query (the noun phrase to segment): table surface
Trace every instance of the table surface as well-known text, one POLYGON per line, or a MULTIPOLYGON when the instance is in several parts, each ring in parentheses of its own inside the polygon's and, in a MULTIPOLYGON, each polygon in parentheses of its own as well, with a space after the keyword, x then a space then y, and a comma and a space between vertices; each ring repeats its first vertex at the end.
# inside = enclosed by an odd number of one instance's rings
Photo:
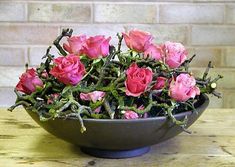
POLYGON ((43 167, 47 166, 52 167, 69 166, 90 167, 88 166, 103 167, 109 167, 113 166, 120 167, 128 166, 143 167, 150 167, 154 166, 158 167, 205 167, 209 166, 214 167, 235 167, 235 109, 207 109, 197 121, 188 129, 193 133, 191 134, 183 133, 163 143, 152 146, 150 152, 142 156, 128 159, 105 159, 93 157, 85 154, 80 151, 78 147, 63 141, 51 135, 37 125, 23 109, 17 109, 11 113, 4 108, 0 108, 0 165, 1 167, 22 166, 38 166, 43 167))

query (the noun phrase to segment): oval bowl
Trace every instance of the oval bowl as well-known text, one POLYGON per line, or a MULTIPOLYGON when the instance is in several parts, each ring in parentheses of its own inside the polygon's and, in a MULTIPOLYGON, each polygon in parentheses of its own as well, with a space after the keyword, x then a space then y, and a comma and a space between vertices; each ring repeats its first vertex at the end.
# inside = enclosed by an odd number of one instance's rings
MULTIPOLYGON (((29 115, 43 128, 50 133, 61 139, 76 145, 80 147, 83 152, 96 156, 100 157, 113 158, 123 158, 137 156, 147 152, 149 150, 149 146, 159 143, 175 136, 182 132, 184 130, 182 128, 174 124, 165 116, 149 118, 137 119, 130 120, 118 119, 110 120, 112 119, 84 119, 84 124, 87 130, 83 133, 79 132, 81 127, 78 120, 59 119, 51 120, 44 122, 40 121, 37 113, 31 111, 26 109, 29 115)), ((180 113, 174 115, 177 120, 183 120, 187 116, 188 120, 186 129, 193 124, 203 112, 207 107, 209 103, 209 98, 205 95, 201 95, 196 107, 196 112, 189 111, 180 113)))

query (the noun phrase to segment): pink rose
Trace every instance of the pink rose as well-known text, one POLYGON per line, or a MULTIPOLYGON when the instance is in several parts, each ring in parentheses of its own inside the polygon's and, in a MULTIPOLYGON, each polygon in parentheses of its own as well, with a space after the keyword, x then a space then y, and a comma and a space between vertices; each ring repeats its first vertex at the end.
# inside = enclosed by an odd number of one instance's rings
POLYGON ((76 85, 82 78, 85 73, 85 68, 83 64, 80 61, 79 57, 75 55, 71 54, 70 55, 59 57, 53 60, 55 64, 55 66, 51 69, 50 74, 54 76, 56 78, 61 82, 67 85, 76 85))
POLYGON ((190 74, 180 74, 180 75, 176 77, 176 81, 172 81, 170 85, 169 91, 169 95, 174 99, 177 101, 181 102, 186 101, 190 98, 194 98, 196 95, 200 95, 200 90, 196 85, 196 81, 194 77, 189 75, 190 74))
POLYGON ((68 40, 68 44, 64 43, 63 46, 64 49, 71 54, 76 54, 74 55, 80 56, 82 53, 83 45, 84 45, 86 41, 86 36, 84 35, 80 35, 82 36, 73 36, 69 38, 68 38, 67 42, 68 40))
POLYGON ((188 53, 187 52, 184 46, 180 43, 175 43, 167 41, 163 46, 163 49, 165 53, 165 55, 163 59, 165 59, 165 63, 171 68, 176 68, 180 66, 186 59, 188 53))
POLYGON ((124 118, 127 119, 138 119, 139 118, 138 114, 133 111, 129 110, 130 111, 126 111, 124 114, 124 118))
POLYGON ((162 58, 163 52, 161 47, 157 45, 153 44, 151 44, 144 52, 144 58, 148 58, 146 57, 156 60, 161 60, 162 58))
POLYGON ((109 42, 111 39, 111 37, 110 37, 106 39, 105 38, 104 36, 100 35, 92 37, 91 37, 87 39, 85 44, 83 48, 83 53, 87 55, 88 57, 92 59, 96 59, 102 57, 106 57, 109 53, 109 42))
POLYGON ((153 38, 151 34, 147 32, 142 31, 134 29, 134 30, 129 31, 129 33, 128 34, 124 33, 122 33, 126 44, 128 47, 129 48, 134 50, 138 52, 143 52, 147 49, 151 42, 153 38))
POLYGON ((86 93, 80 93, 80 97, 82 100, 91 101, 94 103, 98 100, 99 101, 101 101, 105 95, 105 92, 99 91, 92 91, 94 92, 86 93))
POLYGON ((163 88, 164 87, 167 80, 167 78, 163 77, 157 77, 156 83, 153 87, 154 90, 159 90, 163 88))
POLYGON ((151 83, 153 74, 151 70, 147 68, 139 68, 136 63, 132 63, 130 67, 128 68, 126 72, 127 78, 125 82, 126 91, 126 95, 131 96, 137 97, 141 95, 147 88, 150 83, 151 83))
POLYGON ((30 68, 32 69, 27 69, 25 73, 23 73, 19 79, 20 79, 20 80, 16 86, 16 90, 19 91, 20 91, 27 94, 32 94, 30 93, 35 92, 37 86, 38 87, 43 87, 43 83, 41 79, 38 76, 35 70, 36 69, 30 68))

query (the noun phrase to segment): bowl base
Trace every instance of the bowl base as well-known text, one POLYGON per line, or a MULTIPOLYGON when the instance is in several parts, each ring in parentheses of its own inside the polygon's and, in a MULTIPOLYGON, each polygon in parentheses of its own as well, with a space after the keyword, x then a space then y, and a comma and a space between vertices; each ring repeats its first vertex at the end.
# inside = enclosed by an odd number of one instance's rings
POLYGON ((106 150, 90 148, 84 147, 80 147, 81 151, 85 153, 96 157, 103 158, 118 159, 125 158, 129 158, 133 157, 140 156, 150 151, 150 147, 143 147, 135 149, 127 150, 106 150))

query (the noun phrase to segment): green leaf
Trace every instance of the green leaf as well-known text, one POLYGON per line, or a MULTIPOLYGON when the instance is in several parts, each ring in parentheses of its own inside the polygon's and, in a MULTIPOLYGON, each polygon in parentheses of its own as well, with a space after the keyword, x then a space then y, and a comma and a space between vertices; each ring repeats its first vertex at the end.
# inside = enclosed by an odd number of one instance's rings
POLYGON ((72 87, 73 86, 69 85, 65 87, 62 92, 62 95, 65 95, 72 87))
POLYGON ((100 58, 101 59, 97 59, 93 60, 92 64, 94 65, 99 63, 102 59, 100 58))
POLYGON ((123 92, 126 92, 126 88, 124 87, 120 88, 117 89, 123 92))

